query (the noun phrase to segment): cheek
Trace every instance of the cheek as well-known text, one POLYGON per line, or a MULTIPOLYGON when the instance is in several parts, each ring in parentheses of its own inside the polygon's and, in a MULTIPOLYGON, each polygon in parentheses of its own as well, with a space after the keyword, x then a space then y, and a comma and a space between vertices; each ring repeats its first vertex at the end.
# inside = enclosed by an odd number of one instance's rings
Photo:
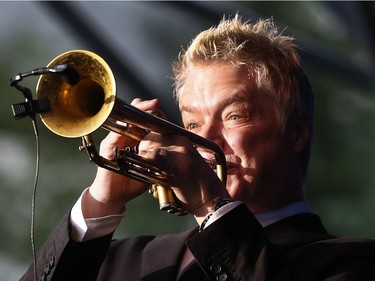
POLYGON ((274 129, 270 128, 267 130, 257 130, 252 128, 247 130, 245 128, 236 134, 233 133, 228 135, 227 142, 228 146, 237 157, 241 158, 242 166, 252 168, 256 168, 257 164, 272 161, 280 155, 280 153, 286 153, 285 138, 280 133, 274 129))
POLYGON ((231 136, 227 141, 227 145, 228 147, 226 151, 227 154, 232 154, 239 158, 241 161, 241 166, 255 168, 254 165, 254 161, 256 153, 257 147, 258 146, 253 140, 249 134, 231 134, 231 136))
POLYGON ((258 144, 260 139, 258 134, 251 128, 242 127, 235 130, 231 130, 226 132, 226 136, 225 138, 228 146, 233 152, 235 154, 239 156, 241 155, 244 156, 253 154, 255 149, 254 148, 259 145, 258 144))

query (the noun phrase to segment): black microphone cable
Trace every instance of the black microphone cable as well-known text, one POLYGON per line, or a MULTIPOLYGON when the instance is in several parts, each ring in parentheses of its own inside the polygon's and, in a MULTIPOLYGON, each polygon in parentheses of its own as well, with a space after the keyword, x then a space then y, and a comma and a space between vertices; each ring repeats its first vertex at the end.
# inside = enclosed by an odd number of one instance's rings
POLYGON ((17 119, 28 116, 31 118, 36 144, 36 162, 35 169, 34 182, 32 192, 31 204, 31 208, 30 237, 32 254, 33 264, 33 270, 34 280, 37 281, 37 275, 36 257, 35 234, 35 227, 36 205, 36 198, 39 175, 40 157, 40 146, 39 133, 36 120, 35 119, 36 113, 49 110, 49 103, 45 101, 41 102, 33 99, 32 95, 31 90, 18 84, 24 78, 28 76, 51 72, 49 68, 41 68, 32 71, 16 75, 11 79, 10 84, 13 88, 14 87, 22 93, 25 99, 25 102, 17 104, 13 104, 11 107, 13 112, 13 116, 17 119))
POLYGON ((32 123, 35 137, 36 145, 36 161, 35 170, 34 183, 32 192, 31 209, 31 215, 30 234, 30 238, 32 251, 33 265, 34 276, 34 280, 37 281, 37 276, 36 257, 35 236, 35 230, 36 200, 36 193, 38 184, 40 160, 40 145, 39 134, 37 124, 34 117, 33 119, 32 117, 32 123))
POLYGON ((34 278, 37 281, 36 251, 35 242, 35 236, 36 194, 39 176, 40 156, 40 145, 39 134, 35 117, 39 113, 50 110, 50 105, 48 99, 34 100, 32 96, 31 90, 18 84, 26 77, 47 74, 60 74, 66 83, 73 85, 79 82, 80 77, 78 72, 67 64, 59 64, 57 65, 39 68, 23 73, 17 74, 11 78, 10 85, 20 91, 24 95, 25 102, 11 105, 13 116, 17 119, 28 116, 31 118, 36 142, 36 161, 34 182, 32 194, 31 209, 31 216, 30 237, 32 250, 34 278))

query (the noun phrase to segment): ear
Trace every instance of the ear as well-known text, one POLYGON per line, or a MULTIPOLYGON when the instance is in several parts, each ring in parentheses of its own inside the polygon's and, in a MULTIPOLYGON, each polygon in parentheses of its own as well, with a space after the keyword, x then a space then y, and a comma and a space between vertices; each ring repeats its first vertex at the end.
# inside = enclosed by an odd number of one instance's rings
POLYGON ((296 119, 292 129, 293 129, 292 135, 293 141, 293 151, 297 153, 299 153, 303 151, 310 142, 311 134, 308 117, 307 117, 306 113, 301 113, 296 119))

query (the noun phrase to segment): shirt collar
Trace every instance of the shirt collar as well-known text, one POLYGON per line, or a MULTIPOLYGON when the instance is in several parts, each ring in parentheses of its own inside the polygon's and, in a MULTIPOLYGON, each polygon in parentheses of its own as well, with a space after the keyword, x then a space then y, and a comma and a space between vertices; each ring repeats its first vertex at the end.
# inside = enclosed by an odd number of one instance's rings
POLYGON ((311 212, 310 206, 308 202, 306 201, 302 201, 287 205, 281 208, 268 212, 256 214, 255 216, 259 222, 263 227, 265 227, 269 225, 278 221, 294 215, 303 213, 307 213, 311 212))

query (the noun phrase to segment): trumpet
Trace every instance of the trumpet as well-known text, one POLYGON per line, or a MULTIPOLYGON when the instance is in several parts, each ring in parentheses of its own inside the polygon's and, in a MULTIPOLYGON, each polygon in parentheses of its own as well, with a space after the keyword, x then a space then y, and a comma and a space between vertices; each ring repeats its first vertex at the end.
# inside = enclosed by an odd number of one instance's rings
POLYGON ((50 71, 42 71, 36 87, 36 96, 38 101, 47 101, 50 109, 39 112, 39 116, 46 127, 55 134, 68 138, 82 138, 82 144, 79 149, 87 151, 90 161, 98 166, 145 183, 150 185, 150 192, 159 202, 160 210, 179 215, 186 215, 187 211, 179 203, 168 183, 168 174, 157 167, 153 166, 148 160, 138 155, 134 148, 115 149, 114 157, 110 160, 100 156, 96 148, 92 134, 100 128, 115 132, 122 135, 127 136, 139 141, 150 131, 165 135, 178 135, 187 137, 194 146, 203 148, 212 152, 215 160, 207 160, 222 181, 226 182, 226 165, 225 156, 221 147, 217 144, 191 132, 159 116, 143 111, 120 99, 116 95, 116 85, 114 76, 108 64, 99 56, 92 52, 84 50, 73 50, 61 54, 51 61, 46 68, 50 71))

